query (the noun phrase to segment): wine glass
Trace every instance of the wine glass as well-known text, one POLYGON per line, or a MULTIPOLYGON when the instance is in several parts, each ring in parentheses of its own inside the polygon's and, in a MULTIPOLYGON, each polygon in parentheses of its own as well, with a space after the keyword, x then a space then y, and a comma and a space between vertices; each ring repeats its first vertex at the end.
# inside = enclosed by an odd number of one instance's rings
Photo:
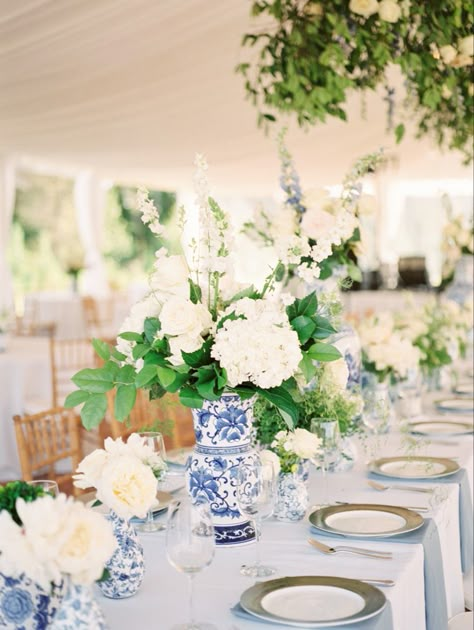
POLYGON ((59 496, 59 488, 57 482, 53 480, 33 480, 28 482, 29 485, 42 488, 45 493, 55 497, 59 496))
POLYGON ((379 385, 363 391, 364 407, 362 417, 363 424, 374 434, 382 434, 387 432, 393 419, 393 408, 388 389, 379 385))
MULTIPOLYGON (((166 458, 166 451, 163 437, 160 432, 152 431, 139 433, 140 436, 145 439, 145 443, 152 448, 154 452, 160 456, 165 466, 166 458)), ((153 515, 153 507, 152 505, 148 511, 146 519, 141 523, 137 524, 136 528, 141 532, 148 533, 161 531, 167 528, 163 523, 155 521, 153 515)), ((159 488, 166 475, 166 469, 163 469, 157 481, 157 491, 159 488)))
POLYGON ((331 418, 315 418, 311 420, 310 431, 320 438, 321 442, 319 449, 311 458, 312 463, 320 466, 322 472, 324 493, 322 506, 329 505, 328 496, 328 478, 327 474, 329 466, 336 463, 340 456, 340 432, 338 420, 331 418))
POLYGON ((237 470, 236 498, 240 512, 252 518, 254 522, 256 539, 256 560, 254 565, 241 567, 240 574, 252 577, 265 577, 275 573, 275 569, 271 567, 262 565, 260 561, 260 540, 262 520, 272 515, 277 491, 275 470, 271 464, 258 463, 241 464, 237 470))
POLYGON ((196 622, 194 608, 194 579, 195 575, 209 565, 213 558, 215 550, 214 533, 209 505, 205 500, 193 504, 191 498, 187 497, 180 501, 173 502, 169 510, 166 538, 166 548, 168 560, 173 567, 187 575, 189 579, 189 623, 181 624, 173 627, 173 630, 217 630, 210 624, 196 622))

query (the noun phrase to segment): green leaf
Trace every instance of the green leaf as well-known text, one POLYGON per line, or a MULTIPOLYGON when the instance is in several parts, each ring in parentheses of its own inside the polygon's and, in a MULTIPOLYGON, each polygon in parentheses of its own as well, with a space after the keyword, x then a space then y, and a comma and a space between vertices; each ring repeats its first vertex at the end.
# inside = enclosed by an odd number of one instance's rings
POLYGON ((80 413, 82 422, 85 428, 89 430, 98 426, 104 417, 107 410, 107 399, 105 394, 94 394, 86 401, 80 413))
POLYGON ((134 383, 136 377, 136 373, 134 367, 130 365, 125 365, 119 369, 116 376, 116 380, 117 384, 130 384, 134 383))
POLYGON ((316 324, 316 329, 312 335, 314 339, 318 339, 320 340, 325 339, 336 332, 336 329, 332 325, 328 319, 317 314, 314 320, 316 324))
POLYGON ((111 355, 111 351, 109 345, 105 341, 95 338, 92 339, 92 344, 95 351, 98 356, 105 361, 109 360, 111 355))
POLYGON ((316 292, 312 292, 300 300, 295 300, 296 304, 297 314, 301 316, 305 316, 310 317, 316 314, 318 306, 318 302, 316 292))
POLYGON ((179 393, 179 399, 182 404, 187 407, 194 408, 202 408, 202 406, 204 399, 196 390, 190 387, 182 387, 179 393))
POLYGON ((169 367, 169 362, 162 355, 155 352, 151 352, 144 356, 144 365, 153 365, 157 366, 159 365, 165 367, 169 367))
POLYGON ((362 280, 362 273, 358 266, 351 262, 346 265, 347 269, 347 273, 352 280, 356 282, 361 282, 362 280))
POLYGON ((312 335, 316 328, 316 324, 311 317, 301 315, 297 317, 291 321, 291 327, 297 332, 300 343, 303 345, 312 337, 312 335))
POLYGON ((88 391, 82 390, 76 390, 68 395, 65 400, 63 406, 67 408, 71 408, 83 403, 89 399, 91 395, 88 391))
POLYGON ((120 334, 119 333, 118 337, 128 341, 134 341, 140 343, 143 341, 143 337, 139 334, 134 332, 124 332, 120 334))
POLYGON ((125 420, 129 415, 135 403, 137 391, 134 383, 129 385, 120 385, 117 387, 114 405, 114 414, 117 420, 121 422, 125 420))
POLYGON ((202 291, 199 285, 198 285, 191 280, 193 279, 188 278, 188 280, 190 288, 190 301, 195 304, 199 303, 201 301, 202 295, 202 291))
POLYGON ((170 393, 176 393, 184 384, 188 382, 189 378, 189 373, 181 373, 175 370, 175 379, 171 384, 166 387, 166 391, 170 393))
POLYGON ((233 295, 231 299, 226 302, 228 304, 232 304, 241 299, 247 297, 252 299, 256 299, 259 294, 253 284, 249 286, 233 295))
POLYGON ((176 372, 172 368, 159 366, 157 368, 157 374, 160 384, 167 390, 170 385, 175 381, 176 376, 176 372))
POLYGON ((299 364, 299 367, 307 383, 311 381, 315 375, 316 371, 316 367, 312 359, 305 353, 303 353, 303 357, 299 364))
POLYGON ((151 349, 151 347, 147 345, 143 344, 138 344, 133 348, 132 352, 132 355, 135 360, 137 360, 145 356, 151 349))
POLYGON ((71 379, 74 384, 78 387, 92 393, 104 393, 113 388, 115 374, 113 374, 106 367, 93 369, 89 368, 83 369, 74 375, 71 379))
POLYGON ((269 389, 264 389, 256 388, 256 391, 265 399, 276 406, 287 424, 290 430, 294 429, 298 420, 298 410, 290 394, 283 387, 276 387, 269 389))
POLYGON ((126 359, 126 355, 120 352, 115 348, 114 347, 111 351, 111 356, 117 360, 118 361, 123 361, 126 359))
POLYGON ((135 379, 135 385, 137 388, 141 388, 149 384, 153 379, 157 378, 157 369, 155 365, 145 365, 138 373, 135 379))
POLYGON ((144 322, 144 332, 146 340, 151 344, 155 340, 156 334, 161 328, 161 323, 158 318, 152 317, 147 317, 144 322))
POLYGON ((216 392, 216 380, 215 378, 210 381, 205 382, 201 383, 197 383, 196 387, 198 392, 204 399, 214 401, 219 399, 221 395, 220 393, 216 392))
POLYGON ((233 388, 232 387, 232 391, 239 395, 242 400, 246 400, 250 398, 255 395, 256 391, 253 387, 238 386, 233 388))
POLYGON ((213 341, 210 337, 210 339, 206 340, 202 346, 197 350, 193 352, 189 353, 182 351, 181 353, 184 360, 186 364, 192 367, 197 368, 206 365, 210 362, 211 358, 210 353, 213 341))
POLYGON ((307 353, 309 357, 315 360, 323 362, 328 362, 336 360, 342 357, 341 353, 336 347, 329 344, 321 343, 317 342, 310 347, 307 353))

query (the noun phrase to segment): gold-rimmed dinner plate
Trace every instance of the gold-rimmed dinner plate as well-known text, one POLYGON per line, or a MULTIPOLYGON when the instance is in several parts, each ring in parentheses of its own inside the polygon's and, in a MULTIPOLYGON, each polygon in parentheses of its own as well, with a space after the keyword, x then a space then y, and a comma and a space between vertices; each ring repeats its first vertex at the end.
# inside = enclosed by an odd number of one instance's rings
POLYGON ((445 420, 434 420, 432 421, 427 421, 413 422, 408 424, 408 429, 410 433, 417 435, 421 435, 429 437, 458 436, 467 435, 474 433, 474 425, 468 422, 445 420))
MULTIPOLYGON (((166 492, 158 491, 156 495, 156 504, 152 507, 153 515, 155 516, 168 509, 169 505, 174 498, 170 493, 166 492)), ((109 514, 109 508, 102 504, 95 506, 93 505, 95 501, 95 492, 91 492, 77 497, 95 510, 96 511, 105 515, 109 514)), ((133 517, 131 522, 140 522, 144 519, 133 517)))
POLYGON ((467 396, 474 397, 474 389, 473 384, 474 383, 471 382, 467 383, 460 383, 456 386, 454 387, 453 392, 461 396, 467 396))
POLYGON ((464 413, 470 413, 474 412, 474 398, 464 397, 456 397, 452 398, 442 399, 435 401, 435 405, 438 410, 443 412, 464 413))
POLYGON ((460 468, 458 463, 451 459, 434 457, 420 456, 401 456, 397 457, 388 457, 375 460, 369 463, 369 470, 374 473, 386 477, 398 479, 433 479, 445 477, 456 473, 460 468))
POLYGON ((337 627, 365 620, 380 614, 386 605, 386 597, 378 588, 354 579, 326 576, 297 576, 286 577, 259 582, 245 591, 240 598, 240 605, 250 614, 270 622, 305 628, 337 627))
POLYGON ((309 521, 314 528, 329 533, 352 537, 388 537, 407 533, 415 530, 422 526, 424 522, 423 518, 416 512, 403 507, 375 504, 349 503, 351 504, 327 506, 319 509, 310 514, 309 521))

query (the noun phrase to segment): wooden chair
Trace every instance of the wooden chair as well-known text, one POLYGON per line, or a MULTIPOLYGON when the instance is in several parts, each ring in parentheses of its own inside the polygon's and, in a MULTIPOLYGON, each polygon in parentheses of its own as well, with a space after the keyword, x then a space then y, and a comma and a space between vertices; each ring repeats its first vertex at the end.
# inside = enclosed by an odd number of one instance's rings
POLYGON ((113 391, 108 393, 108 408, 106 418, 103 422, 102 432, 115 439, 119 437, 127 439, 131 433, 146 430, 156 430, 162 432, 167 450, 191 446, 195 443, 195 438, 191 410, 180 404, 176 395, 167 394, 163 399, 149 400, 147 391, 138 389, 136 402, 126 422, 119 422, 114 415, 114 405, 115 395, 113 391))
POLYGON ((81 300, 85 323, 88 336, 101 338, 108 337, 112 337, 117 332, 113 329, 114 309, 115 305, 113 297, 104 298, 100 300, 100 306, 94 297, 90 296, 83 296, 81 300))
POLYGON ((82 458, 82 452, 80 440, 80 419, 74 411, 58 407, 34 415, 14 416, 14 421, 17 445, 23 480, 27 481, 44 478, 56 480, 61 490, 70 493, 76 494, 80 492, 73 486, 72 475, 82 458), (70 465, 67 472, 60 471, 58 464, 62 462, 61 469, 69 463, 70 459, 70 465))
POLYGON ((25 309, 22 316, 16 316, 15 321, 15 334, 18 336, 39 336, 51 338, 55 333, 57 323, 53 322, 40 321, 38 315, 38 303, 34 300, 28 300, 25 304, 25 309))
POLYGON ((50 361, 52 377, 52 395, 53 407, 61 406, 68 394, 76 389, 76 386, 72 383, 71 378, 76 372, 82 369, 94 367, 94 351, 90 339, 57 339, 52 337, 50 343, 50 361))

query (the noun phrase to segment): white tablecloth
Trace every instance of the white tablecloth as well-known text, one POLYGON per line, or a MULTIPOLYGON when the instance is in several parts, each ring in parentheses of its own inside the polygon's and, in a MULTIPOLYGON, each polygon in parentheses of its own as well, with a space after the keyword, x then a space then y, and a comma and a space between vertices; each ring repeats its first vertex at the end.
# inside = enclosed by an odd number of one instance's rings
POLYGON ((13 424, 13 416, 24 412, 25 401, 29 398, 51 400, 51 375, 49 353, 49 341, 44 338, 22 337, 11 337, 9 341, 7 350, 0 355, 0 480, 20 478, 20 470, 13 424))
MULTIPOLYGON (((285 523, 272 520, 263 523, 262 556, 265 562, 274 565, 278 571, 274 577, 297 575, 329 575, 358 578, 371 577, 395 579, 396 587, 383 589, 392 606, 394 630, 424 630, 425 624, 423 558, 422 545, 399 542, 395 543, 387 539, 369 543, 351 538, 350 545, 375 548, 394 552, 393 561, 367 559, 354 556, 326 556, 312 549, 306 541, 311 533, 307 520, 296 523, 285 523)), ((333 500, 424 506, 433 508, 426 516, 433 517, 438 528, 442 550, 449 616, 464 611, 459 536, 459 493, 457 484, 439 484, 439 492, 434 495, 391 490, 380 493, 368 487, 365 461, 374 456, 406 454, 407 445, 404 438, 394 433, 378 438, 375 444, 372 440, 361 442, 358 465, 350 472, 331 474, 329 480, 329 493, 333 500)), ((187 578, 173 569, 166 560, 165 533, 142 535, 145 550, 146 574, 140 591, 131 599, 118 601, 108 600, 97 594, 99 601, 112 630, 128 629, 138 622, 141 630, 164 629, 187 620, 187 578)), ((239 566, 253 562, 255 551, 254 544, 231 549, 218 548, 212 565, 196 578, 196 607, 198 620, 214 623, 218 630, 261 630, 271 626, 234 617, 230 611, 244 590, 252 585, 252 580, 239 575, 239 566)), ((459 457, 463 466, 472 467, 472 437, 463 437, 451 446, 425 444, 416 453, 459 457)), ((316 504, 323 498, 320 473, 313 473, 310 486, 310 504, 316 504)))

